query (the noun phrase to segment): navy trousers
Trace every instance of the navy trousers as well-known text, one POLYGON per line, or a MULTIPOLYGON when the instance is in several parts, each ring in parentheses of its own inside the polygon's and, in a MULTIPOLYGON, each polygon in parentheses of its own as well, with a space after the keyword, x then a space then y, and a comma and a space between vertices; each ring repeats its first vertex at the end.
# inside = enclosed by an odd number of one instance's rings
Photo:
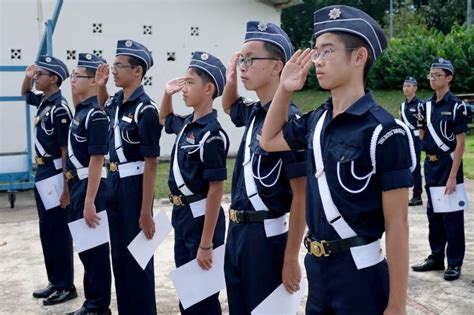
POLYGON ((305 260, 305 265, 308 281, 308 295, 306 307, 306 314, 311 315, 347 314, 382 315, 388 303, 389 289, 389 282, 388 265, 385 260, 373 266, 359 270, 357 269, 349 250, 345 252, 336 254, 325 257, 316 257, 307 253, 305 260))
POLYGON ((108 204, 107 204, 110 229, 112 262, 117 299, 118 310, 121 315, 132 315, 139 314, 148 315, 157 314, 156 306, 154 272, 153 257, 149 262, 144 271, 133 257, 127 248, 130 243, 137 235, 141 230, 139 227, 139 220, 141 209, 143 175, 137 175, 124 178, 120 178, 118 172, 111 172, 108 176, 107 186, 108 194, 108 204))
POLYGON ((281 277, 285 250, 287 238, 287 233, 282 234, 267 238, 265 232, 263 222, 258 223, 238 224, 230 221, 227 239, 225 257, 225 275, 228 299, 229 311, 231 315, 237 315, 248 314, 282 283, 281 277))
MULTIPOLYGON (((176 267, 179 267, 196 258, 197 253, 201 239, 204 223, 205 215, 194 218, 188 205, 183 206, 174 206, 172 214, 172 224, 174 228, 175 235, 174 254, 176 267)), ((184 310, 181 304, 179 305, 181 314, 196 315, 204 314, 209 315, 217 315, 221 314, 221 308, 219 300, 219 292, 184 310)), ((221 207, 213 238, 214 249, 224 244, 225 226, 225 215, 221 207)))
MULTIPOLYGON (((89 312, 104 312, 109 309, 111 296, 111 276, 110 255, 109 244, 107 243, 79 253, 80 259, 84 267, 84 276, 83 280, 85 300, 83 307, 89 312)), ((83 180, 73 179, 69 184, 71 199, 72 222, 73 221, 83 218, 84 203, 86 195, 88 179, 83 180)), ((99 212, 106 210, 106 201, 107 195, 105 179, 101 179, 100 185, 95 200, 96 211, 99 212)))
MULTIPOLYGON (((69 289, 73 287, 73 255, 72 238, 67 224, 70 222, 71 214, 69 206, 64 209, 59 206, 48 210, 46 210, 39 194, 35 186, 34 192, 39 220, 39 231, 48 281, 53 285, 54 289, 59 290, 69 289)), ((56 170, 52 162, 48 162, 44 165, 38 166, 35 177, 35 181, 38 182, 42 180, 61 173, 61 170, 56 170)))

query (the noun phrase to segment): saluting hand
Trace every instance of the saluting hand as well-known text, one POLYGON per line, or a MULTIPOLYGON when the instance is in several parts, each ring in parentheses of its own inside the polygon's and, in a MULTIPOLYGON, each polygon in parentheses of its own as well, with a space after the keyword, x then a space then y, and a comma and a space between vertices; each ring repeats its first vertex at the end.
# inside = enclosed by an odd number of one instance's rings
POLYGON ((241 55, 241 53, 239 52, 234 52, 229 62, 228 66, 226 70, 226 84, 236 84, 237 82, 237 62, 241 55))
POLYGON ((35 64, 32 64, 28 66, 26 70, 26 76, 31 79, 32 79, 34 75, 38 68, 35 64))
POLYGON ((104 86, 107 84, 109 77, 110 72, 110 68, 108 64, 100 64, 97 69, 95 77, 96 84, 100 86, 104 86))
POLYGON ((303 87, 312 64, 311 57, 312 51, 309 47, 303 51, 297 50, 283 68, 280 79, 280 86, 284 88, 286 91, 291 92, 299 90, 303 87))
POLYGON ((165 93, 170 96, 182 90, 185 84, 185 78, 183 77, 179 77, 181 78, 176 78, 171 80, 166 83, 165 88, 165 93))
POLYGON ((143 213, 141 214, 139 220, 139 225, 140 229, 144 232, 145 235, 148 240, 152 239, 155 233, 155 225, 151 212, 149 212, 145 214, 143 213))
POLYGON ((197 253, 197 257, 196 258, 199 266, 204 270, 208 270, 212 268, 212 257, 213 249, 203 249, 199 248, 197 253))
POLYGON ((86 202, 84 206, 83 214, 86 224, 91 228, 95 228, 97 224, 98 226, 100 223, 101 218, 97 215, 96 210, 95 204, 92 202, 86 202))

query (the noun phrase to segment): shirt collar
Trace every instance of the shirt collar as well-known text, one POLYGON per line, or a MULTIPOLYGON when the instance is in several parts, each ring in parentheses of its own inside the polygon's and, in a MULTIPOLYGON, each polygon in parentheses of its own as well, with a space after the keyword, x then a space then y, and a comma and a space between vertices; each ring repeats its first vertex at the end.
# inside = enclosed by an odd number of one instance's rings
POLYGON ((61 97, 61 90, 58 89, 58 90, 46 98, 46 100, 50 102, 54 102, 57 99, 61 97))
POLYGON ((206 125, 211 121, 217 119, 217 112, 214 108, 211 112, 201 117, 195 121, 193 123, 192 121, 194 114, 189 115, 186 119, 186 124, 195 123, 202 125, 206 125))
MULTIPOLYGON (((354 103, 347 108, 344 113, 360 116, 366 113, 369 109, 375 105, 375 101, 373 98, 371 91, 366 91, 366 94, 360 98, 354 103)), ((330 96, 324 105, 326 109, 331 110, 333 109, 332 99, 330 96)))
MULTIPOLYGON (((130 96, 127 101, 127 102, 131 102, 134 101, 145 93, 143 86, 144 85, 140 85, 130 96)), ((124 103, 123 102, 123 98, 124 94, 123 90, 120 90, 117 96, 120 104, 124 103)))
POLYGON ((97 96, 92 96, 88 98, 87 98, 77 105, 77 108, 82 107, 86 107, 91 105, 92 106, 98 108, 98 105, 97 96))
MULTIPOLYGON (((452 95, 450 90, 448 90, 446 94, 443 97, 440 102, 438 102, 439 104, 442 100, 444 102, 448 102, 452 95)), ((431 98, 433 104, 437 103, 436 102, 436 94, 435 92, 431 98)))

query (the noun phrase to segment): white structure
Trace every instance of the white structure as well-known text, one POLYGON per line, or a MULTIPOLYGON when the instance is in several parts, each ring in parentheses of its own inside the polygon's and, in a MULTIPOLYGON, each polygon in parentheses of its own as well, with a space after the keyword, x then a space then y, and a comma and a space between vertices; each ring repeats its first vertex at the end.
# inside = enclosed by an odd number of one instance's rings
MULTIPOLYGON (((132 39, 144 44, 152 51, 155 64, 145 77, 144 83, 147 93, 160 105, 165 82, 170 79, 184 75, 193 51, 198 50, 207 51, 217 56, 226 64, 233 52, 239 50, 243 42, 246 22, 252 20, 280 23, 280 7, 290 5, 293 1, 220 0, 65 0, 53 37, 53 55, 61 59, 72 69, 76 64, 78 52, 93 52, 101 55, 111 64, 114 58, 117 39, 132 39)), ((0 66, 25 66, 34 62, 44 27, 44 22, 51 18, 57 0, 0 0, 0 66)), ((26 131, 24 105, 20 102, 0 102, 0 153, 11 152, 24 152, 26 147, 26 131)), ((20 72, 6 73, 0 71, 0 96, 18 96, 24 74, 20 72)), ((219 111, 219 118, 231 139, 230 152, 236 153, 243 129, 235 128, 227 115, 222 112, 219 97, 214 104, 219 111)), ((174 137, 163 133, 161 144, 161 150, 163 157, 170 154, 174 137)), ((189 109, 185 107, 180 95, 176 95, 174 101, 176 113, 190 113, 189 109)), ((70 101, 71 95, 69 79, 61 87, 64 96, 70 101)), ((244 96, 255 98, 255 94, 245 91, 241 85, 240 91, 244 96)), ((111 79, 108 87, 111 94, 118 90, 111 79)), ((32 108, 31 124, 36 110, 32 108)))

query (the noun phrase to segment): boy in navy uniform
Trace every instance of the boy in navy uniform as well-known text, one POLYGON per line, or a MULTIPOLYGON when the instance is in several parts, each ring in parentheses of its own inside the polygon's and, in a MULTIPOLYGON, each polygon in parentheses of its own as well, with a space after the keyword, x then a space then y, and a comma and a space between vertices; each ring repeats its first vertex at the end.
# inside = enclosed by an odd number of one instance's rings
MULTIPOLYGON (((240 52, 234 54, 227 70, 228 75, 223 97, 223 108, 237 127, 246 127, 236 160, 232 183, 232 199, 229 214, 230 221, 227 238, 225 258, 225 274, 230 314, 248 314, 283 282, 287 290, 292 293, 300 289, 301 274, 298 257, 305 226, 304 217, 304 201, 305 171, 304 152, 292 152, 270 153, 261 148, 260 141, 262 126, 280 79, 281 71, 294 50, 286 33, 276 24, 252 21, 247 23, 245 41, 240 52), (255 91, 260 100, 255 102, 238 96, 237 85, 237 63, 240 71, 242 82, 247 90, 255 91), (291 219, 288 226, 288 212, 291 212, 291 219)), ((290 101, 289 118, 298 116, 298 108, 290 101)))
MULTIPOLYGON (((156 314, 155 288, 153 260, 152 258, 143 271, 127 248, 130 243, 142 229, 148 239, 152 238, 155 232, 155 225, 152 215, 153 198, 157 161, 160 151, 159 143, 162 127, 159 122, 159 115, 157 106, 145 92, 141 82, 146 72, 154 65, 151 53, 144 45, 131 40, 119 40, 117 46, 112 72, 115 84, 122 89, 105 102, 105 111, 110 119, 109 136, 109 145, 110 163, 107 183, 108 195, 107 210, 110 222, 112 262, 116 289, 118 309, 121 314, 156 314)), ((96 75, 99 105, 103 106, 107 96, 106 84, 109 72, 107 64, 98 68, 96 75)))
POLYGON ((307 314, 406 314, 406 304, 408 273, 408 189, 413 183, 411 172, 415 163, 413 143, 409 130, 403 123, 397 121, 374 101, 371 92, 365 90, 365 80, 372 64, 387 46, 386 38, 380 26, 366 13, 348 6, 336 5, 323 8, 314 13, 315 49, 296 52, 283 70, 280 84, 266 119, 262 136, 262 146, 269 151, 307 149, 307 223, 310 231, 304 243, 309 252, 305 259, 309 288, 306 310, 307 314), (299 118, 287 120, 288 102, 294 91, 302 89, 312 62, 315 64, 317 78, 321 87, 331 91, 331 97, 320 107, 299 118), (380 240, 385 231, 386 237, 387 260, 383 257, 380 240))
POLYGON ((420 122, 422 126, 420 130, 420 136, 422 140, 423 149, 426 153, 426 158, 424 164, 424 171, 428 198, 427 213, 429 224, 429 240, 431 253, 425 261, 417 265, 412 266, 412 270, 420 272, 434 270, 444 270, 444 258, 446 252, 448 267, 443 275, 445 280, 455 280, 459 278, 465 252, 464 217, 464 210, 467 204, 463 200, 454 209, 433 209, 430 187, 445 187, 445 195, 451 194, 463 186, 463 176, 462 157, 465 146, 465 134, 468 129, 466 105, 459 99, 451 94, 449 87, 454 75, 454 68, 450 61, 442 58, 436 58, 432 63, 430 72, 427 77, 435 94, 422 105, 420 113, 420 122))
MULTIPOLYGON (((38 182, 61 173, 66 173, 67 145, 68 130, 72 116, 66 100, 62 96, 60 86, 69 75, 66 65, 60 60, 51 56, 44 55, 39 57, 36 64, 29 66, 26 71, 26 75, 22 84, 21 93, 26 99, 27 103, 37 107, 37 115, 35 119, 35 148, 37 168, 34 181, 38 182), (35 80, 36 90, 31 90, 32 80, 35 80)), ((39 219, 40 235, 49 285, 45 288, 33 292, 33 296, 37 298, 45 298, 42 304, 47 305, 59 304, 78 296, 73 283, 73 263, 72 240, 68 227, 71 215, 69 208, 70 198, 67 180, 64 180, 64 187, 60 199, 60 205, 51 209, 46 209, 35 186, 35 196, 39 219)))
MULTIPOLYGON (((71 76, 71 83, 75 112, 70 128, 68 142, 68 169, 67 176, 70 188, 72 221, 84 218, 86 222, 92 229, 101 223, 97 213, 106 209, 106 171, 104 167, 104 157, 108 152, 108 119, 104 112, 99 108, 97 101, 97 89, 95 81, 95 76, 98 65, 107 63, 104 59, 93 54, 87 53, 80 53, 78 63, 71 76)), ((109 243, 107 243, 79 253, 79 256, 84 266, 84 289, 85 301, 80 309, 69 314, 81 315, 86 314, 110 314, 111 280, 110 257, 109 243)))
MULTIPOLYGON (((217 112, 212 105, 214 99, 222 94, 225 84, 225 67, 219 59, 208 53, 197 51, 193 55, 185 77, 172 80, 167 83, 160 110, 160 121, 165 127, 166 132, 176 134, 177 138, 172 152, 169 178, 170 200, 173 204, 172 221, 175 232, 175 243, 174 247, 175 263, 177 267, 183 265, 196 258, 199 266, 205 270, 212 268, 213 249, 224 244, 225 218, 221 203, 224 187, 224 181, 227 177, 226 160, 229 144, 228 138, 217 119, 217 112), (194 108, 194 113, 184 116, 173 114, 172 95, 182 90, 185 105, 194 108)), ((217 293, 184 310, 180 302, 181 314, 221 314, 221 308, 217 293)))
POLYGON ((419 108, 422 102, 416 95, 417 86, 417 82, 414 77, 408 76, 405 80, 403 86, 403 92, 406 98, 404 102, 401 103, 400 112, 400 118, 410 129, 414 142, 416 157, 416 167, 412 173, 414 181, 413 195, 409 202, 409 206, 413 206, 422 205, 422 201, 421 197, 422 191, 422 183, 420 162, 421 144, 419 137, 419 126, 418 124, 419 108))

